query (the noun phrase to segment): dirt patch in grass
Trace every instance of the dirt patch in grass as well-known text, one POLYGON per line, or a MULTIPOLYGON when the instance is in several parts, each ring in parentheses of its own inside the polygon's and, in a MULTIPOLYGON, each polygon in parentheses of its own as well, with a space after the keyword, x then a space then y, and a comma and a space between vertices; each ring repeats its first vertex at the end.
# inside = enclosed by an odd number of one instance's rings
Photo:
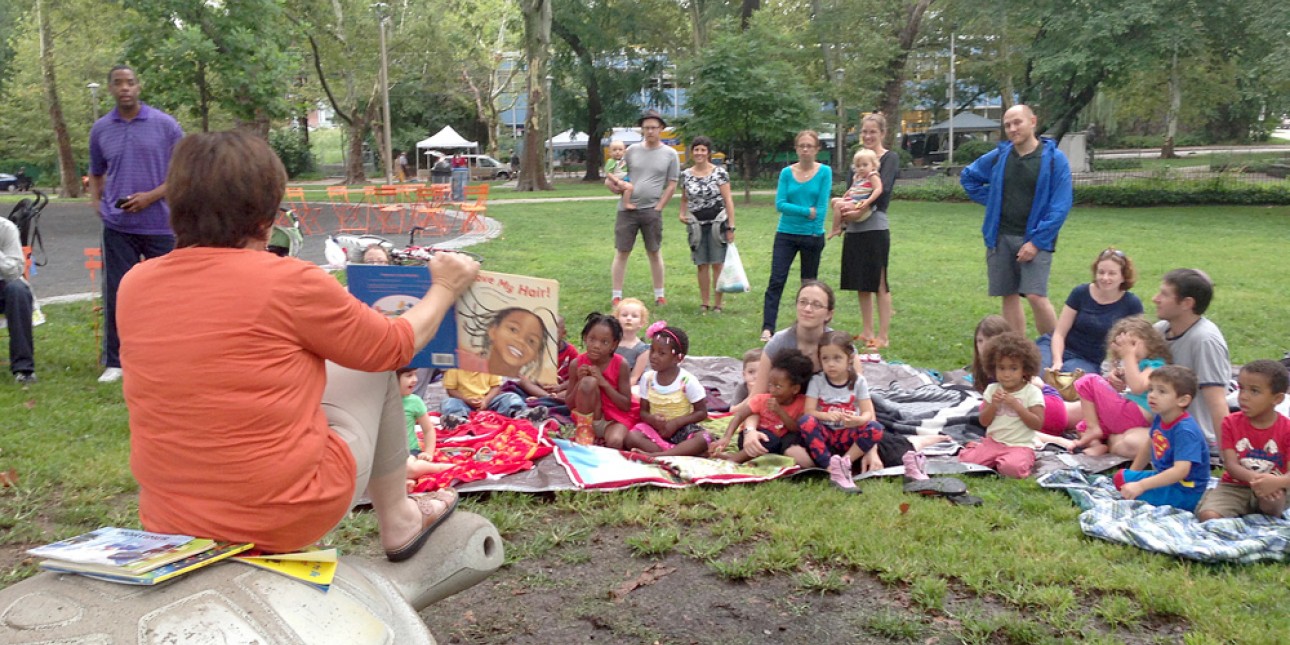
POLYGON ((951 584, 939 609, 929 607, 907 584, 886 584, 863 572, 835 571, 832 585, 823 585, 800 574, 762 575, 746 581, 730 581, 716 574, 706 562, 675 552, 655 559, 634 557, 625 540, 641 530, 615 527, 602 529, 584 543, 562 546, 507 566, 476 587, 434 605, 421 614, 440 643, 520 644, 582 641, 614 643, 734 643, 769 642, 868 643, 1036 642, 1064 636, 1078 640, 1104 638, 1109 642, 1143 643, 1181 639, 1183 627, 1168 620, 1145 619, 1132 629, 1110 629, 1090 613, 1080 633, 1061 633, 995 599, 974 596, 951 584), (838 589, 834 592, 819 592, 821 586, 838 589))

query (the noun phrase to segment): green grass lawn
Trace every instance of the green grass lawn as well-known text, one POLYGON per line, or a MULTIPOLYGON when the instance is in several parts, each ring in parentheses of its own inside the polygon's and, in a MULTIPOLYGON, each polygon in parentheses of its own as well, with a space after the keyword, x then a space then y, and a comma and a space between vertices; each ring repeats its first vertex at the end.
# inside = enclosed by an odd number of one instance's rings
MULTIPOLYGON (((1290 575, 1285 564, 1209 567, 1083 538, 1076 522, 1078 511, 1066 496, 1031 483, 974 477, 969 485, 986 503, 974 510, 902 494, 897 481, 868 482, 861 498, 840 497, 821 479, 779 481, 755 486, 540 496, 504 494, 467 498, 462 507, 488 516, 505 536, 509 561, 585 547, 598 526, 621 526, 637 531, 629 543, 641 558, 674 551, 708 566, 714 574, 733 581, 791 574, 802 588, 825 593, 845 585, 848 573, 866 571, 901 591, 932 620, 949 596, 988 597, 1008 608, 992 618, 956 616, 963 642, 1118 641, 1118 629, 1148 641, 1154 625, 1184 623, 1190 643, 1277 642, 1290 626, 1284 606, 1290 575)), ((36 330, 41 383, 27 391, 0 385, 0 470, 16 469, 20 484, 0 491, 0 545, 30 545, 108 524, 136 525, 135 487, 129 472, 127 414, 118 385, 98 385, 91 303, 47 306, 48 322, 36 330)), ((1062 232, 1052 274, 1052 296, 1059 305, 1071 287, 1090 278, 1088 265, 1101 249, 1113 244, 1133 256, 1141 276, 1135 291, 1148 304, 1164 271, 1180 266, 1204 267, 1218 285, 1210 315, 1225 332, 1236 363, 1285 352, 1283 288, 1290 261, 1284 250, 1290 207, 1076 209, 1062 232)), ((987 298, 978 206, 895 201, 891 279, 896 310, 888 359, 945 371, 969 362, 971 329, 981 316, 998 311, 998 303, 987 298)), ((561 282, 561 308, 575 337, 587 311, 609 309, 612 203, 506 204, 498 201, 488 212, 505 226, 502 237, 472 249, 484 255, 487 269, 555 278, 561 282)), ((652 313, 690 332, 693 354, 736 356, 756 343, 775 217, 769 196, 747 205, 737 199, 738 240, 754 291, 728 297, 726 314, 700 316, 694 274, 673 208, 664 222, 669 304, 652 313)), ((353 514, 330 538, 351 553, 377 553, 371 514, 353 514)), ((647 262, 639 251, 628 266, 627 295, 650 295, 647 262)), ((844 295, 836 311, 835 327, 858 332, 858 308, 844 295)), ((841 244, 829 243, 820 278, 836 284, 841 244)), ((0 571, 0 585, 32 575, 32 562, 0 571)), ((792 297, 786 297, 779 326, 790 323, 792 297)))

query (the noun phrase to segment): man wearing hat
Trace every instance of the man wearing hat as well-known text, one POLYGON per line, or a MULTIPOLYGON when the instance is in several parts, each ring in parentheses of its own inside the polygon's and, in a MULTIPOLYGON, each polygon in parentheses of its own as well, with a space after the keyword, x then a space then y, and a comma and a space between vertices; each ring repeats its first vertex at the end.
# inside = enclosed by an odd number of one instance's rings
MULTIPOLYGON (((661 134, 667 123, 657 111, 649 110, 638 121, 644 140, 629 147, 624 158, 630 171, 633 190, 630 198, 636 209, 626 209, 620 199, 615 226, 615 244, 616 252, 612 265, 612 296, 614 305, 621 299, 627 263, 633 249, 638 230, 642 236, 650 266, 655 303, 659 305, 665 304, 664 289, 664 268, 661 256, 662 224, 662 213, 674 193, 680 173, 678 155, 674 149, 661 143, 661 134)), ((623 193, 616 183, 606 180, 606 186, 617 195, 623 193)))

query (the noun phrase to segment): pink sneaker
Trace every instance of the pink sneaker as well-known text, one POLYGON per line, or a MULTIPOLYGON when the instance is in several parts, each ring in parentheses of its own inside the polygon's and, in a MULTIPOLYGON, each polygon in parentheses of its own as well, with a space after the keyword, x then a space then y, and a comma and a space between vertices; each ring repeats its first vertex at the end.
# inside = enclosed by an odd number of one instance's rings
POLYGON ((862 491, 855 485, 851 470, 851 462, 842 455, 832 455, 827 469, 830 476, 830 482, 835 486, 845 492, 850 493, 859 493, 862 491))
POLYGON ((662 306, 667 304, 667 301, 665 297, 660 296, 655 298, 655 304, 658 306, 662 306))
POLYGON ((902 460, 904 467, 904 477, 906 481, 917 481, 926 480, 929 478, 926 472, 926 458, 924 454, 918 451, 909 451, 903 455, 902 460))

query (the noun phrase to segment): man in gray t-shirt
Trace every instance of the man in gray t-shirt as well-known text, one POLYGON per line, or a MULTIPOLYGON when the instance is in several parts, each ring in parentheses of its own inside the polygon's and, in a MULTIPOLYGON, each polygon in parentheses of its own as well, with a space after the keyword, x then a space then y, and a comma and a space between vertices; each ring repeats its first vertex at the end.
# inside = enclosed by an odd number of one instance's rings
POLYGON ((1188 413, 1200 424, 1211 444, 1218 443, 1218 431, 1229 410, 1226 399, 1226 387, 1231 378, 1231 367, 1227 344, 1219 326, 1201 315, 1207 310, 1213 294, 1212 282, 1205 273, 1195 269, 1175 269, 1164 276, 1159 292, 1153 298, 1157 316, 1161 320, 1154 325, 1164 336, 1169 345, 1174 364, 1184 366, 1196 373, 1199 387, 1198 395, 1188 409, 1188 413))
MULTIPOLYGON (((661 256, 662 224, 662 212, 674 193, 680 173, 678 156, 675 150, 661 142, 661 132, 667 125, 657 111, 649 110, 638 122, 643 134, 643 141, 628 148, 625 159, 633 188, 631 199, 634 208, 628 209, 620 198, 615 227, 615 243, 616 253, 611 267, 612 281, 612 297, 615 305, 621 299, 627 262, 633 249, 638 231, 643 239, 650 266, 656 304, 665 304, 664 291, 664 268, 661 256)), ((616 194, 623 194, 619 184, 606 179, 606 186, 616 194)))

